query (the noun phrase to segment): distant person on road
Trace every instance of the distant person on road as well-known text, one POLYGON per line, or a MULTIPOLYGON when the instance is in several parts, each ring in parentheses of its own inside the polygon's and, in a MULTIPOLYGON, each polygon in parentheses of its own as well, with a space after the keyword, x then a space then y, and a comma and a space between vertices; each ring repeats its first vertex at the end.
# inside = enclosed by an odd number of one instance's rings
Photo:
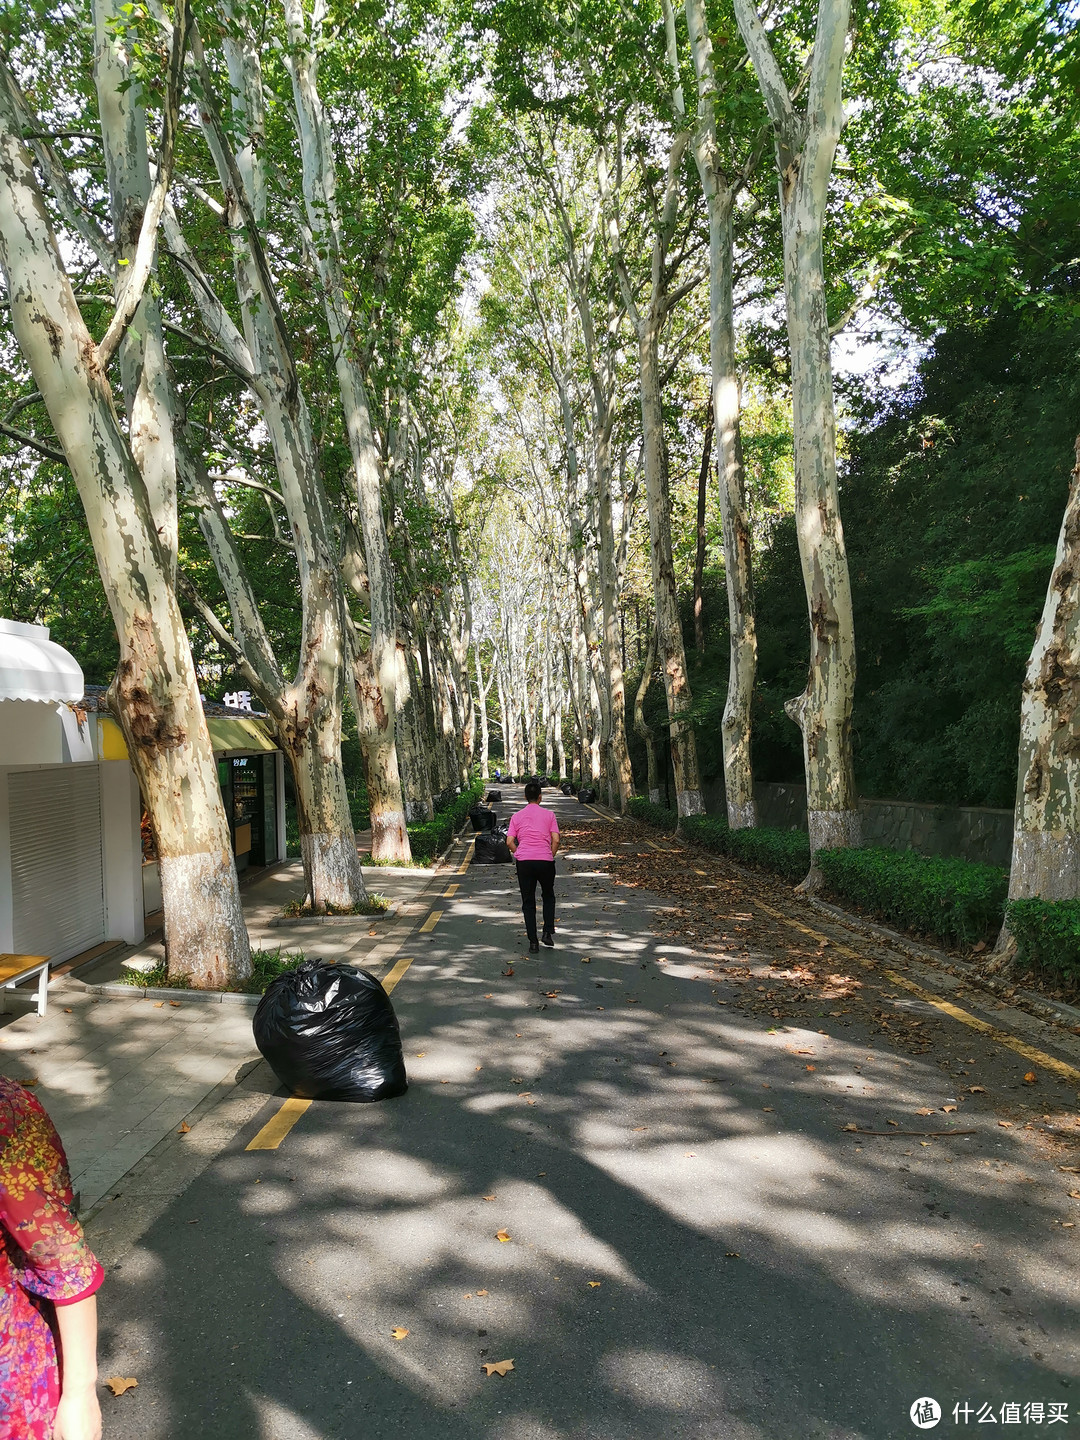
POLYGON ((512 817, 508 828, 507 845, 515 859, 530 952, 537 952, 539 948, 536 923, 536 885, 539 880, 542 894, 543 919, 542 944, 554 947, 555 901, 555 859, 559 846, 559 829, 555 815, 539 805, 542 789, 538 780, 530 780, 525 786, 526 807, 512 817))
POLYGON ((97 1392, 97 1292, 105 1274, 88 1246, 73 1209, 73 1196, 66 1157, 59 1136, 40 1102, 19 1083, 0 1076, 0 1440, 101 1440, 102 1424, 97 1392))

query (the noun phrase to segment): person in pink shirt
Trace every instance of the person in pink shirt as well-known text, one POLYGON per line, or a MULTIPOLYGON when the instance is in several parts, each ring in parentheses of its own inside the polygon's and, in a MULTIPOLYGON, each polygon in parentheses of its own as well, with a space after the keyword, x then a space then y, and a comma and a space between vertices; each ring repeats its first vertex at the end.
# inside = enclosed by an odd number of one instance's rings
POLYGON ((539 880, 542 894, 543 920, 542 942, 547 946, 554 946, 555 901, 555 858, 559 845, 559 830, 555 815, 540 806, 541 786, 538 781, 529 781, 525 787, 526 807, 512 816, 508 829, 507 844, 515 859, 523 912, 531 953, 539 950, 536 923, 536 885, 539 880))

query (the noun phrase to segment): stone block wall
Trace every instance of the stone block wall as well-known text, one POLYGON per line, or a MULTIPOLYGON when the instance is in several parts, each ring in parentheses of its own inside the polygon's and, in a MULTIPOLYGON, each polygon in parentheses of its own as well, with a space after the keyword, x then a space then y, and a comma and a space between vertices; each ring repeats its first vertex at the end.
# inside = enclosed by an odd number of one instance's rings
MULTIPOLYGON (((954 807, 897 800, 865 799, 860 800, 864 845, 898 849, 912 849, 923 855, 953 855, 977 862, 1009 867, 1011 854, 1013 815, 1009 810, 974 807, 954 807)), ((795 784, 757 784, 755 790, 760 825, 785 829, 806 829, 806 788, 795 784)), ((725 814, 724 786, 721 779, 704 786, 705 807, 710 814, 725 814)))

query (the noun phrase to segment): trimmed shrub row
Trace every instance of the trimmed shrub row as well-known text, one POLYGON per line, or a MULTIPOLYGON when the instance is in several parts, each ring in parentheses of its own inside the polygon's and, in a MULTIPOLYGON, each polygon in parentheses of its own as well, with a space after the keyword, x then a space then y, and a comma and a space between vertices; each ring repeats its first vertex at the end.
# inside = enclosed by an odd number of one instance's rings
POLYGON ((928 857, 909 851, 869 848, 820 850, 815 858, 830 890, 840 899, 846 900, 900 928, 935 934, 944 939, 970 944, 994 936, 1002 923, 1008 880, 1006 870, 953 857, 928 857))
POLYGON ((686 838, 706 849, 728 856, 738 861, 770 870, 795 884, 803 879, 810 868, 809 840, 802 831, 757 827, 732 831, 722 817, 698 815, 683 817, 680 829, 686 838))
POLYGON ((1046 970, 1080 981, 1080 899, 1051 902, 1035 899, 1008 901, 1007 910, 1010 929, 1017 942, 1018 960, 1028 968, 1046 970))
POLYGON ((459 829, 464 825, 469 811, 483 795, 487 787, 481 779, 477 778, 459 794, 449 799, 440 796, 442 804, 437 807, 435 816, 432 820, 407 827, 413 859, 418 861, 431 859, 445 849, 459 829))
POLYGON ((668 832, 673 832, 678 824, 678 816, 676 812, 651 802, 643 797, 636 796, 630 798, 627 803, 625 813, 629 816, 668 832))

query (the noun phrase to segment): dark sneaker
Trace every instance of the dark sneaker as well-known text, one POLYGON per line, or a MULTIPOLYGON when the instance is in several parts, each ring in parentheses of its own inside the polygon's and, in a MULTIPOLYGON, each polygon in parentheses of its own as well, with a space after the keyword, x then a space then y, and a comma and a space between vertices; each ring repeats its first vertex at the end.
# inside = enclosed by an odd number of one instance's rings
POLYGON ((539 942, 534 938, 529 940, 529 950, 531 953, 539 951, 539 942))
POLYGON ((542 934, 541 941, 545 946, 554 947, 555 941, 552 933, 545 930, 542 934))

